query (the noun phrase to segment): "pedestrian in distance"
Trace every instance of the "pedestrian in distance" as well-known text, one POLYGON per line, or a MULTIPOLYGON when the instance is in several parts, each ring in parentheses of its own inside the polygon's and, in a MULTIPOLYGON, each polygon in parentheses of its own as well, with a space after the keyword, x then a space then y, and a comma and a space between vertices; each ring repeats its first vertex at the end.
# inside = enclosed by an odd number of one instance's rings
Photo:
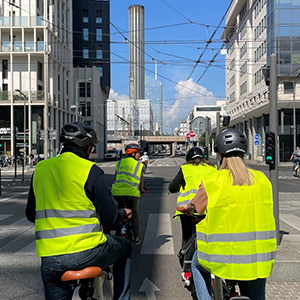
POLYGON ((36 247, 37 254, 41 259, 41 270, 46 300, 67 300, 72 299, 73 291, 68 283, 61 281, 62 274, 68 270, 79 270, 91 266, 97 266, 103 269, 113 265, 114 281, 114 299, 130 300, 131 242, 120 237, 114 237, 103 233, 100 224, 111 226, 120 224, 131 217, 131 209, 118 209, 116 204, 106 184, 104 172, 92 162, 87 159, 97 143, 96 132, 88 125, 76 122, 64 125, 61 132, 60 140, 63 144, 63 148, 58 156, 46 160, 40 161, 37 165, 31 181, 26 210, 26 216, 28 220, 35 223, 36 247))
POLYGON ((295 171, 297 167, 297 163, 300 162, 300 148, 298 147, 297 146, 295 150, 292 154, 289 161, 292 161, 293 163, 293 171, 295 171))
POLYGON ((221 278, 238 281, 241 294, 255 300, 265 300, 265 290, 266 280, 271 274, 275 260, 276 246, 276 228, 273 213, 272 187, 270 182, 262 172, 247 168, 242 158, 247 151, 247 142, 244 134, 235 129, 226 129, 216 137, 214 148, 215 152, 219 153, 221 161, 221 169, 210 177, 203 180, 193 200, 185 207, 187 212, 193 212, 195 207, 199 214, 207 213, 205 219, 196 225, 197 237, 197 250, 194 255, 192 263, 192 269, 198 300, 204 300, 212 299, 211 273, 221 278))
POLYGON ((111 190, 112 194, 116 201, 120 204, 129 202, 131 207, 132 213, 132 217, 134 236, 134 240, 135 244, 140 244, 142 240, 140 235, 139 214, 138 212, 140 196, 144 191, 143 184, 143 163, 139 160, 141 155, 141 147, 137 144, 132 143, 125 147, 125 152, 127 156, 119 161, 116 162, 115 177, 111 190))
MULTIPOLYGON (((204 154, 201 148, 197 147, 190 148, 186 155, 186 163, 181 166, 176 176, 169 184, 169 193, 179 193, 177 200, 177 207, 187 204, 192 200, 202 180, 203 180, 208 176, 218 171, 208 160, 204 159, 204 154)), ((182 233, 182 247, 179 253, 180 262, 182 269, 181 278, 185 282, 185 286, 190 290, 191 282, 191 263, 195 248, 195 229, 196 223, 202 217, 198 216, 198 217, 186 215, 176 210, 176 218, 180 217, 182 233)))

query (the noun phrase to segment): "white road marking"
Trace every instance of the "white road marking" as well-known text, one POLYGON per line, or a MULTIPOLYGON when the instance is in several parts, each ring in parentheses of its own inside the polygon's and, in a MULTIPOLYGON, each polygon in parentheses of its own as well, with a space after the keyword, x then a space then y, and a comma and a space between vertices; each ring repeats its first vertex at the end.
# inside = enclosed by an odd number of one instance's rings
POLYGON ((147 300, 156 300, 155 292, 157 292, 161 290, 146 277, 143 282, 139 290, 139 292, 144 292, 146 296, 147 300))
POLYGON ((160 214, 149 214, 143 245, 141 250, 141 254, 150 254, 152 255, 157 254, 161 254, 174 255, 174 249, 172 231, 170 216, 170 214, 166 213, 160 214))
POLYGON ((282 221, 292 227, 299 231, 300 231, 300 218, 298 216, 291 214, 280 214, 279 216, 282 221))
POLYGON ((0 221, 1 221, 10 217, 11 216, 13 215, 11 214, 0 214, 0 221))
POLYGON ((28 194, 28 191, 20 193, 19 193, 12 196, 1 199, 0 198, 0 202, 2 202, 15 198, 17 198, 17 196, 22 195, 28 194))
POLYGON ((35 245, 35 241, 33 241, 26 246, 21 249, 17 252, 14 254, 31 255, 36 255, 35 245))

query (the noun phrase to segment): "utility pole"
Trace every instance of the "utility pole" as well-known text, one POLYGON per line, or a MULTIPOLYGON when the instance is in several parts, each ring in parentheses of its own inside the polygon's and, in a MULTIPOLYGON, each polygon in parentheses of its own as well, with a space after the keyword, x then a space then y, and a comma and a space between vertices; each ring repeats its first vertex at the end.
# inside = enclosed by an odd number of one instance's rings
POLYGON ((272 184, 273 192, 273 208, 274 216, 276 224, 276 231, 277 245, 279 245, 280 238, 279 223, 279 204, 278 181, 278 116, 277 91, 278 87, 277 74, 277 54, 270 54, 270 84, 269 88, 270 108, 270 131, 275 134, 275 154, 277 151, 277 155, 275 155, 274 166, 269 169, 270 180, 272 184))
MULTIPOLYGON (((220 112, 217 112, 216 115, 216 137, 220 132, 220 112)), ((216 154, 217 166, 218 170, 220 167, 220 161, 219 154, 216 154)))

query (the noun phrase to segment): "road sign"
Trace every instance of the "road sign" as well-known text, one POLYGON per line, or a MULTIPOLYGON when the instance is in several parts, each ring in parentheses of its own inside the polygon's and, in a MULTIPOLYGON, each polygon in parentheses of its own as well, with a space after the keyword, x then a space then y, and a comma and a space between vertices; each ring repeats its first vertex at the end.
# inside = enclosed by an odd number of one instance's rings
POLYGON ((255 146, 259 146, 260 145, 260 141, 259 140, 255 140, 254 143, 255 146))
POLYGON ((254 139, 256 140, 260 140, 260 135, 259 134, 255 134, 254 139))
POLYGON ((195 137, 197 135, 193 132, 195 131, 190 131, 190 137, 195 137))
POLYGON ((187 140, 188 139, 190 139, 190 137, 191 137, 189 133, 186 135, 187 140))

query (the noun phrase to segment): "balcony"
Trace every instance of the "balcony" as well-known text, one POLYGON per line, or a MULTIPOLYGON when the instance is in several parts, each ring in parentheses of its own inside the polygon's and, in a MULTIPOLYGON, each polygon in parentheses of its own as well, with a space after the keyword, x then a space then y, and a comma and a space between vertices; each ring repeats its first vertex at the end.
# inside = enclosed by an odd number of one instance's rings
POLYGON ((4 52, 10 52, 11 50, 11 42, 9 41, 3 41, 1 44, 1 51, 4 52))
POLYGON ((28 26, 29 24, 29 18, 25 16, 21 16, 17 17, 14 17, 13 20, 13 26, 28 26))
POLYGON ((25 41, 24 46, 24 51, 28 52, 33 51, 34 51, 34 41, 25 41))
POLYGON ((11 95, 9 91, 0 91, 0 101, 10 101, 11 97, 11 95))
POLYGON ((37 51, 44 51, 45 48, 44 41, 38 41, 37 44, 37 51))
POLYGON ((0 17, 0 27, 9 27, 11 25, 11 21, 10 17, 0 17))
MULTIPOLYGON (((23 95, 20 94, 20 92, 14 91, 13 94, 13 100, 16 101, 20 101, 24 102, 24 98, 23 95)), ((22 91, 22 93, 26 95, 27 98, 28 98, 28 91, 22 91)), ((27 102, 28 99, 27 99, 26 99, 27 102)))
POLYGON ((45 97, 44 91, 32 91, 31 94, 31 100, 34 101, 44 101, 45 97))
POLYGON ((31 26, 44 26, 44 18, 42 16, 39 16, 35 17, 31 17, 31 26))
POLYGON ((16 41, 14 42, 13 43, 13 51, 15 52, 19 52, 23 51, 22 46, 22 42, 20 41, 16 41))

